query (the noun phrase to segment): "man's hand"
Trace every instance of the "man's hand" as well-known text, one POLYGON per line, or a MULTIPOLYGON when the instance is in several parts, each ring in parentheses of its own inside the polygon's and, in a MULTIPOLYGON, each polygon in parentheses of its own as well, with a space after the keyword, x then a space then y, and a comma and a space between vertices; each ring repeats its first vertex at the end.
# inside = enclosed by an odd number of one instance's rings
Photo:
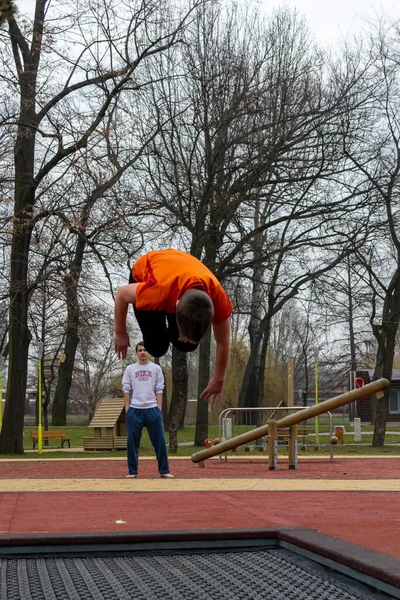
POLYGON ((222 390, 223 389, 224 379, 217 379, 214 377, 210 379, 210 380, 207 386, 201 394, 200 397, 207 401, 212 397, 211 403, 212 407, 216 401, 220 402, 222 390))
POLYGON ((128 333, 125 331, 124 333, 120 333, 114 332, 114 344, 115 352, 119 358, 125 359, 127 355, 127 350, 130 345, 130 341, 128 333))

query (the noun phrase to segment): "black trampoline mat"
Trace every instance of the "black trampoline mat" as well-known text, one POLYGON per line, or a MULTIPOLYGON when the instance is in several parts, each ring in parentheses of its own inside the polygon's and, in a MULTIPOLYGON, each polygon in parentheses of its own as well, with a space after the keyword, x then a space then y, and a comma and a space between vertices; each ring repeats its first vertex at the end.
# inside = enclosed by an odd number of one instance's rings
POLYGON ((394 597, 337 572, 284 548, 268 548, 208 551, 182 551, 133 553, 90 556, 73 556, 0 558, 0 582, 1 600, 129 600, 265 600, 347 600, 386 599, 394 597))

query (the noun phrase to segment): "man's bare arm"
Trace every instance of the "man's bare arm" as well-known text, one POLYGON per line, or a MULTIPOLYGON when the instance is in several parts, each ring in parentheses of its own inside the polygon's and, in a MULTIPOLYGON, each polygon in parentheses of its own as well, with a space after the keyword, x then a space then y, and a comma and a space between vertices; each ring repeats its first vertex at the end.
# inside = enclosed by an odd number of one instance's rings
POLYGON ((207 386, 200 396, 206 400, 207 400, 211 397, 213 398, 212 403, 220 398, 224 383, 230 354, 230 317, 227 320, 219 324, 214 324, 213 327, 216 344, 216 359, 214 373, 207 386))
POLYGON ((219 324, 214 324, 213 327, 214 335, 216 343, 216 361, 214 373, 214 377, 218 379, 225 379, 230 353, 230 318, 219 324))
POLYGON ((129 304, 135 304, 136 300, 136 290, 139 283, 123 285, 118 290, 116 296, 114 310, 114 345, 118 358, 126 358, 127 352, 130 342, 126 327, 126 321, 128 308, 129 304))
POLYGON ((125 392, 124 395, 124 402, 126 414, 128 412, 130 405, 130 396, 129 392, 125 392))

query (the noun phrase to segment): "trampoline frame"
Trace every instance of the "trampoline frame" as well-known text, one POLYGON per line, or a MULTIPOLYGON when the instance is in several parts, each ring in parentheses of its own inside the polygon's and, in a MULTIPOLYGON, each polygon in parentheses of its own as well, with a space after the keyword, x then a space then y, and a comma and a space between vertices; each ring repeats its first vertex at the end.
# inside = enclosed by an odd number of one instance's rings
POLYGON ((76 533, 64 534, 40 534, 0 535, 0 558, 67 557, 100 556, 124 553, 143 554, 147 553, 196 552, 210 552, 268 548, 283 548, 306 558, 400 600, 400 559, 365 548, 316 531, 306 527, 284 527, 278 528, 211 530, 137 532, 76 533))

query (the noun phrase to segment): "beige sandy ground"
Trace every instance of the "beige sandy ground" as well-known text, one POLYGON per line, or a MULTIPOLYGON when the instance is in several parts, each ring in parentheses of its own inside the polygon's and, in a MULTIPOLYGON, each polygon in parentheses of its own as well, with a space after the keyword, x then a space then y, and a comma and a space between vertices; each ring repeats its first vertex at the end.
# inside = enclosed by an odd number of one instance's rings
POLYGON ((272 479, 268 480, 262 479, 167 479, 110 479, 82 478, 77 479, 0 479, 0 492, 144 492, 211 492, 244 491, 262 492, 269 491, 281 492, 285 491, 326 492, 340 491, 385 492, 400 492, 400 480, 389 479, 351 480, 340 480, 294 479, 286 480, 272 479))
MULTIPOLYGON (((400 479, 359 479, 355 480, 347 479, 340 480, 304 479, 291 478, 286 480, 281 479, 235 478, 168 479, 139 477, 138 479, 83 478, 43 479, 0 479, 0 492, 136 492, 185 492, 270 491, 282 492, 287 491, 323 492, 342 491, 400 492, 400 479)), ((92 460, 113 461, 117 460, 126 461, 126 457, 101 457, 91 454, 86 458, 65 458, 61 460, 88 461, 92 460)), ((43 460, 39 454, 37 458, 27 458, 13 459, 13 462, 29 461, 34 462, 43 460)), ((329 456, 307 456, 306 460, 328 460, 329 456)), ((188 460, 188 457, 170 457, 170 461, 188 460)), ((383 458, 380 456, 358 456, 357 459, 383 458)), ((265 456, 253 456, 252 461, 259 459, 265 461, 265 456)), ((389 455, 384 458, 399 460, 399 456, 389 455)), ((341 460, 354 459, 354 456, 340 456, 341 460)), ((247 456, 241 457, 237 456, 235 460, 248 460, 247 456)), ((142 457, 141 460, 155 460, 151 457, 142 457)), ((0 463, 8 461, 10 459, 0 459, 0 463)), ((218 456, 209 460, 219 460, 218 456)))

